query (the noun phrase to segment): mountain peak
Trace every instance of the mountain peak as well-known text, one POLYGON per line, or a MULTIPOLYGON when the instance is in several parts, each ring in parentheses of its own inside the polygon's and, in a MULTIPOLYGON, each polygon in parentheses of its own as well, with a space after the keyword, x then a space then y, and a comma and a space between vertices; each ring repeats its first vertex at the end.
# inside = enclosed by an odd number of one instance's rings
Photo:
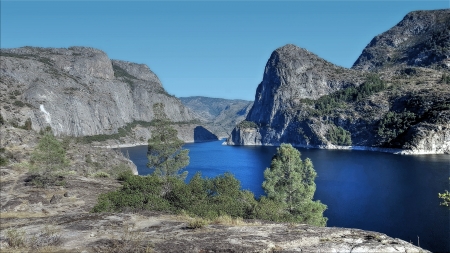
POLYGON ((396 25, 387 31, 374 37, 371 42, 367 45, 358 59, 357 59, 352 68, 360 70, 375 70, 395 65, 402 65, 426 67, 437 67, 450 69, 450 9, 445 9, 441 10, 421 11, 414 11, 409 13, 396 25))

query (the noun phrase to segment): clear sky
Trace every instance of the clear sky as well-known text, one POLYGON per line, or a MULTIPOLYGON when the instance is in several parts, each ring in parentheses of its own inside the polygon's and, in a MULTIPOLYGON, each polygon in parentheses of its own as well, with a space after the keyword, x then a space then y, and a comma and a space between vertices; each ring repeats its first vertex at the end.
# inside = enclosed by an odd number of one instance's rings
POLYGON ((110 58, 146 64, 156 73, 169 93, 178 97, 195 95, 224 98, 253 100, 257 85, 261 82, 265 65, 272 51, 286 44, 291 43, 304 48, 333 63, 345 67, 350 67, 373 37, 387 30, 399 22, 409 11, 450 8, 449 0, 439 1, 309 1, 231 1, 226 2, 212 1, 98 1, 94 2, 88 1, 15 1, 1 0, 1 48, 10 48, 27 46, 54 47, 85 46, 98 48, 106 52, 110 58))

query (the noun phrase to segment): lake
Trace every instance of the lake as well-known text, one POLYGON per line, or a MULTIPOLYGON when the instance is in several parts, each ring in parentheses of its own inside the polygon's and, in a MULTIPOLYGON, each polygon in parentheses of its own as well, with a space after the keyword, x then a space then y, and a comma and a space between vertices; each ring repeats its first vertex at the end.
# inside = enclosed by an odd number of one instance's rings
MULTIPOLYGON (((417 245, 419 237, 421 247, 434 252, 450 252, 450 222, 449 209, 439 205, 438 193, 449 188, 450 155, 428 155, 406 156, 378 152, 364 151, 307 149, 299 148, 303 159, 310 158, 318 175, 316 181, 317 188, 314 198, 329 206, 323 215, 328 218, 327 226, 354 228, 380 232, 395 238, 399 238, 417 245)), ((186 144, 185 148, 190 150, 190 164, 187 168, 188 180, 199 170, 204 177, 213 177, 228 172, 233 173, 241 182, 242 188, 250 190, 257 196, 264 194, 261 185, 264 179, 263 172, 270 164, 271 159, 276 151, 276 147, 249 146, 230 146, 222 145, 222 141, 186 144)), ((147 145, 120 149, 137 165, 140 176, 147 174, 151 171, 146 168, 147 159, 146 157, 147 145)))

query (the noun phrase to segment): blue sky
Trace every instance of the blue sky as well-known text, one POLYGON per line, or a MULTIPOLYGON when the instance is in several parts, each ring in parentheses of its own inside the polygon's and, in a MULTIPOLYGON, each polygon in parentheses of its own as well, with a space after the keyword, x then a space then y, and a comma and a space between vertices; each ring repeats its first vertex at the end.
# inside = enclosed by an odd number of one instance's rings
POLYGON ((1 48, 10 48, 27 46, 54 47, 85 46, 98 48, 106 52, 110 58, 146 64, 156 73, 169 93, 178 97, 195 95, 224 98, 253 100, 257 85, 261 82, 265 65, 272 51, 286 44, 291 43, 304 48, 333 63, 345 67, 351 67, 363 49, 373 37, 387 30, 396 24, 410 11, 450 8, 449 1, 288 1, 284 2, 266 1, 234 1, 230 2, 210 1, 138 1, 134 2, 116 1, 51 1, 47 2, 35 1, 7 1, 1 0, 1 48))

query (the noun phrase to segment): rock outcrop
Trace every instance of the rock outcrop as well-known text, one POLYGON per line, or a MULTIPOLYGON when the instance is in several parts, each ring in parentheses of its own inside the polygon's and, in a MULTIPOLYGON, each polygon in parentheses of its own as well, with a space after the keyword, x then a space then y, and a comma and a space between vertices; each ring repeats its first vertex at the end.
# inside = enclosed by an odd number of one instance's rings
POLYGON ((55 252, 207 252, 354 252, 430 252, 403 240, 390 237, 381 233, 356 229, 329 227, 317 227, 300 224, 277 223, 254 220, 240 221, 237 225, 218 221, 197 229, 191 229, 189 223, 194 219, 187 216, 145 211, 128 213, 90 213, 100 194, 120 188, 118 181, 106 178, 88 178, 80 176, 67 177, 65 187, 35 188, 27 185, 26 178, 19 170, 6 167, 0 169, 2 180, 1 208, 0 251, 5 252, 15 251, 26 252, 48 251, 55 252), (16 245, 11 239, 21 239, 21 243, 16 245))
MULTIPOLYGON (((165 111, 171 121, 185 124, 195 120, 191 112, 176 98, 168 94, 163 88, 159 79, 146 65, 116 60, 110 60, 105 53, 97 49, 82 47, 73 47, 66 49, 24 47, 13 49, 1 49, 1 86, 0 103, 4 120, 14 125, 23 125, 27 120, 31 120, 31 129, 38 131, 48 126, 58 135, 80 136, 107 135, 118 133, 119 129, 136 122, 151 122, 154 116, 152 107, 154 103, 164 103, 165 111)), ((181 137, 189 140, 190 136, 181 135, 181 137)), ((192 125, 191 130, 195 129, 196 125, 192 125)))
MULTIPOLYGON (((301 48, 291 45, 286 45, 274 51, 267 62, 263 78, 256 91, 254 104, 246 118, 246 124, 238 124, 226 142, 230 145, 278 145, 283 142, 304 147, 359 149, 368 149, 409 154, 450 153, 450 85, 449 71, 435 66, 443 63, 438 56, 435 61, 423 61, 418 65, 410 66, 406 63, 412 61, 415 55, 404 56, 410 60, 403 62, 397 62, 389 68, 361 67, 372 64, 360 57, 353 69, 346 69, 334 65, 301 48), (364 70, 378 70, 371 73, 364 70)), ((387 33, 379 36, 373 41, 397 40, 393 34, 406 24, 410 27, 427 27, 420 31, 440 31, 441 25, 449 16, 449 10, 418 12, 411 13, 398 25, 387 33), (429 20, 425 17, 432 17, 433 22, 412 24, 414 20, 429 20)), ((445 41, 431 37, 431 43, 437 47, 449 48, 445 41)), ((403 52, 412 52, 406 43, 402 47, 403 52)), ((374 48, 387 48, 372 42, 374 48)), ((381 55, 387 54, 383 51, 381 55)))
POLYGON ((377 36, 368 44, 352 67, 354 69, 374 71, 372 70, 387 68, 401 64, 409 66, 436 67, 450 69, 450 9, 442 9, 444 10, 426 11, 415 11, 408 14, 395 26, 389 30, 377 36))

